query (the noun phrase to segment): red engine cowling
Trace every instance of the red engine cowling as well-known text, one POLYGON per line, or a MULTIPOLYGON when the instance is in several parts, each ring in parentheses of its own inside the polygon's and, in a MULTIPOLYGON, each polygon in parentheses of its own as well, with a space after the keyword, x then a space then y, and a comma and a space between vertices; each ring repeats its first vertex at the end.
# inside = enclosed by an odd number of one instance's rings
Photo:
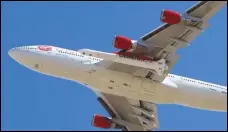
POLYGON ((132 40, 126 37, 122 36, 116 36, 114 39, 114 47, 118 49, 125 50, 131 50, 137 53, 146 53, 148 52, 148 48, 144 46, 138 44, 138 42, 134 40, 132 40))
POLYGON ((92 125, 96 127, 101 128, 107 129, 112 127, 112 124, 111 120, 107 118, 97 114, 96 113, 93 117, 92 125))
POLYGON ((161 19, 160 17, 161 21, 169 24, 176 24, 180 23, 181 19, 181 14, 170 10, 162 10, 161 17, 161 19))
POLYGON ((114 47, 120 49, 124 50, 128 50, 132 48, 132 43, 131 39, 128 38, 123 36, 116 36, 114 39, 114 47))

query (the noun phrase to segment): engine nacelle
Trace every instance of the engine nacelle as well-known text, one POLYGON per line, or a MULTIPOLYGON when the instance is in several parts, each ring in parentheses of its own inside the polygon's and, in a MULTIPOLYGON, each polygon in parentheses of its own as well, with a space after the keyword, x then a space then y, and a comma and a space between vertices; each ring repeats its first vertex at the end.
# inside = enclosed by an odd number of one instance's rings
POLYGON ((181 22, 181 19, 182 15, 180 13, 169 10, 162 10, 161 16, 160 19, 162 22, 170 24, 177 24, 181 22))
POLYGON ((114 41, 114 47, 118 49, 125 50, 133 50, 134 52, 141 53, 146 53, 148 52, 148 48, 142 45, 139 45, 137 41, 129 39, 129 38, 122 36, 115 36, 114 41))
POLYGON ((169 10, 162 10, 161 16, 160 19, 162 22, 170 24, 178 24, 182 22, 186 23, 186 24, 188 23, 197 22, 204 21, 200 18, 194 17, 190 15, 186 14, 183 14, 183 15, 177 12, 169 10))
POLYGON ((102 115, 94 114, 93 118, 92 125, 99 128, 107 129, 113 127, 113 124, 111 120, 106 117, 100 116, 102 115))
POLYGON ((118 49, 127 50, 132 49, 132 40, 126 37, 122 36, 115 36, 114 41, 114 47, 118 49))

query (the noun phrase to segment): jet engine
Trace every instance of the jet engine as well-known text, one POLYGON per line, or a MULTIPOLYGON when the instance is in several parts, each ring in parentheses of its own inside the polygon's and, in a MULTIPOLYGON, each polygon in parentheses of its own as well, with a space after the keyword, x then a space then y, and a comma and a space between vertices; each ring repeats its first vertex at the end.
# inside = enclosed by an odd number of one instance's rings
POLYGON ((95 114, 93 117, 92 125, 99 128, 107 129, 112 127, 113 125, 112 121, 108 118, 106 117, 100 116, 102 115, 95 114))
POLYGON ((139 45, 137 41, 129 39, 129 38, 122 36, 115 36, 114 40, 113 44, 114 42, 114 47, 118 49, 125 50, 133 50, 134 52, 141 53, 146 53, 148 52, 148 48, 146 46, 140 45, 139 45))
POLYGON ((131 39, 128 38, 123 36, 116 36, 114 39, 114 47, 118 49, 127 50, 132 49, 132 43, 131 39))
POLYGON ((182 22, 187 23, 197 22, 204 21, 200 18, 194 17, 187 14, 185 14, 183 15, 177 12, 170 10, 162 10, 160 20, 165 23, 170 24, 178 24, 182 22))
POLYGON ((162 22, 170 24, 176 24, 180 23, 181 19, 181 14, 170 10, 162 10, 161 17, 160 18, 162 22))

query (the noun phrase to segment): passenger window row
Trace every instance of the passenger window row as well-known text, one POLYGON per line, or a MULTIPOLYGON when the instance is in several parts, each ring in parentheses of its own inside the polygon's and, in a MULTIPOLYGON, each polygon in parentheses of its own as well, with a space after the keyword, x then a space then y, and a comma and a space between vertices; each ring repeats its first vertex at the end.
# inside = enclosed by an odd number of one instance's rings
MULTIPOLYGON (((198 80, 198 83, 204 85, 213 87, 223 89, 221 87, 214 85, 206 83, 200 82, 198 80)), ((196 83, 196 81, 190 79, 182 78, 180 79, 191 82, 196 83)))
MULTIPOLYGON (((71 52, 66 52, 68 51, 62 52, 64 51, 60 51, 58 52, 63 53, 76 56, 83 57, 85 56, 82 56, 85 55, 84 51, 82 54, 83 54, 84 55, 79 55, 79 54, 71 52)), ((98 60, 96 61, 102 60, 97 58, 92 58, 94 60, 98 60)), ((92 54, 89 54, 89 56, 92 56, 92 54)))
MULTIPOLYGON (((223 89, 223 88, 218 86, 206 83, 200 82, 198 80, 198 83, 204 85, 213 87, 223 89)), ((183 78, 180 79, 183 80, 195 83, 197 82, 194 80, 183 78)), ((174 78, 174 76, 170 75, 167 76, 170 77, 174 78)))
POLYGON ((184 78, 180 78, 183 80, 191 82, 196 83, 196 81, 190 79, 184 78))
POLYGON ((197 83, 201 84, 213 87, 223 89, 221 87, 214 85, 201 82, 199 82, 197 83))
POLYGON ((174 76, 170 75, 167 76, 174 78, 174 76))
POLYGON ((37 49, 34 47, 17 47, 14 49, 37 49))
POLYGON ((70 52, 64 51, 66 52, 60 51, 58 52, 63 53, 76 56, 83 57, 85 56, 81 55, 80 55, 76 53, 70 52))

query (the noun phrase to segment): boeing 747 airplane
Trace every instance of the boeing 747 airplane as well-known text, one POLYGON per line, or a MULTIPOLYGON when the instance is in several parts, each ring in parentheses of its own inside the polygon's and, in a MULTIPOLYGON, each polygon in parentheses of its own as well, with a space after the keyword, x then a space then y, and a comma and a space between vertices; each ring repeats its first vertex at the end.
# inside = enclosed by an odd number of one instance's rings
POLYGON ((37 72, 51 76, 74 81, 90 88, 97 94, 98 100, 107 111, 111 117, 104 117, 95 113, 91 123, 96 127, 103 128, 116 128, 125 131, 134 131, 139 130, 146 131, 153 130, 159 127, 157 116, 156 104, 175 104, 200 109, 215 111, 227 112, 227 87, 181 76, 168 74, 178 59, 177 50, 184 47, 199 35, 204 29, 208 27, 208 20, 227 3, 224 1, 203 1, 196 4, 182 14, 169 10, 163 10, 161 14, 161 21, 165 23, 156 29, 143 36, 138 40, 132 40, 123 36, 115 36, 113 42, 114 48, 121 49, 116 53, 109 53, 87 49, 81 49, 77 51, 46 45, 38 45, 18 47, 11 49, 8 53, 14 60, 28 68, 37 72))

